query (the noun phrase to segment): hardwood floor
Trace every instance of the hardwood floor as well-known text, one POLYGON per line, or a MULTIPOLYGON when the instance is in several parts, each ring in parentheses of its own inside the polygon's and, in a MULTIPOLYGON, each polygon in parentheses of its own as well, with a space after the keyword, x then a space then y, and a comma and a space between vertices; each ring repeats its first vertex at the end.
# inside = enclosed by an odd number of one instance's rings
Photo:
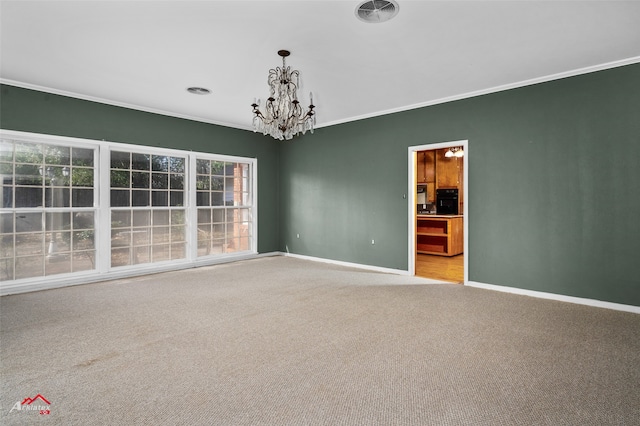
POLYGON ((432 255, 416 254, 416 264, 415 273, 417 276, 456 283, 464 283, 464 254, 450 257, 432 255))

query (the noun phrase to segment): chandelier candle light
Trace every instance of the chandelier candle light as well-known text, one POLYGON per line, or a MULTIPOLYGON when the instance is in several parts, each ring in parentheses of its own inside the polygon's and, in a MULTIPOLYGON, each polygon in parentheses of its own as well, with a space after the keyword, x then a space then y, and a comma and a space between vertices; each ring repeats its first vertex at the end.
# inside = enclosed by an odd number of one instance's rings
POLYGON ((291 54, 286 50, 279 50, 278 55, 282 57, 282 68, 269 69, 268 82, 270 89, 270 95, 267 99, 264 108, 264 113, 259 110, 260 100, 254 100, 252 105, 253 111, 253 126, 254 132, 259 132, 280 140, 288 140, 300 133, 305 134, 308 129, 313 134, 315 122, 315 115, 312 94, 310 92, 310 105, 305 113, 298 100, 297 93, 300 74, 298 70, 293 70, 285 64, 285 58, 291 54))

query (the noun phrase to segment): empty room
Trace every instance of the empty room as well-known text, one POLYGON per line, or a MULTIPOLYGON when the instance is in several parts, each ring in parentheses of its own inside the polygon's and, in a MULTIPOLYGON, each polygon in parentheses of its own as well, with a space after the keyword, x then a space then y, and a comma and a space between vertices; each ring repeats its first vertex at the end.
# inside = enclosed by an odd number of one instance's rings
POLYGON ((0 423, 9 424, 405 425, 637 424, 640 417, 640 281, 638 277, 640 186, 640 1, 420 1, 416 0, 322 1, 0 1, 0 423))

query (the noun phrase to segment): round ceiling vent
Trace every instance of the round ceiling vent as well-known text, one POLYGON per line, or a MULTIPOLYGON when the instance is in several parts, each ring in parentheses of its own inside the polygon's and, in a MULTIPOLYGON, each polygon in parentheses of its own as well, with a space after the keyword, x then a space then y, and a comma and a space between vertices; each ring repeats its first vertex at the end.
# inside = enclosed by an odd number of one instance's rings
POLYGON ((387 21, 396 16, 399 10, 399 7, 396 1, 384 0, 368 0, 360 3, 356 9, 355 13, 359 20, 369 23, 379 23, 387 21))

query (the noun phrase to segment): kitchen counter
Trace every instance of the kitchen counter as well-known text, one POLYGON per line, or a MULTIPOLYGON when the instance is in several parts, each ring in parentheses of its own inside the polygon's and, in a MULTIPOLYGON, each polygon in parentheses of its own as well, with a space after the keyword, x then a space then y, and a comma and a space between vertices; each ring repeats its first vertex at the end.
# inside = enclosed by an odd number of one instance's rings
POLYGON ((417 253, 445 256, 454 256, 463 253, 463 215, 446 215, 418 214, 416 221, 416 249, 417 253))

